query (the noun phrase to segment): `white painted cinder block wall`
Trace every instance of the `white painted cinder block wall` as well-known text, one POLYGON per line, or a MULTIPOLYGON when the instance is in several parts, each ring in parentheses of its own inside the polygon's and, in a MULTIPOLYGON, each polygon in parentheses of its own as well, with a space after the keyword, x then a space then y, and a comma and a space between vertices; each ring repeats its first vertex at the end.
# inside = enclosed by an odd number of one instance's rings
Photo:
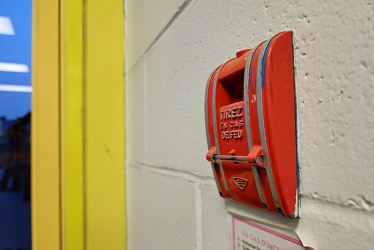
POLYGON ((228 221, 228 210, 233 210, 258 220, 285 226, 294 229, 304 242, 317 249, 371 249, 374 243, 374 19, 374 1, 292 1, 162 0, 126 0, 126 58, 128 161, 127 167, 128 189, 128 248, 133 250, 146 249, 230 249, 230 225, 228 221), (297 71, 298 140, 301 184, 301 208, 299 220, 289 220, 251 208, 225 201, 218 196, 209 163, 204 159, 207 149, 204 120, 204 95, 207 78, 213 69, 235 55, 236 50, 249 48, 283 30, 294 30, 295 64, 297 71))

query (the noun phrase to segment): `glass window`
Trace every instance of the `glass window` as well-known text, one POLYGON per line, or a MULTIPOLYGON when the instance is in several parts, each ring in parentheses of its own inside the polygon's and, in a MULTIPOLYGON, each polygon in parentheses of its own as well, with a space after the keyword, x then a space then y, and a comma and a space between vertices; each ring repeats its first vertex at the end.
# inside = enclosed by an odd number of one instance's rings
POLYGON ((31 249, 31 238, 30 179, 31 175, 30 156, 31 114, 31 96, 32 92, 31 77, 31 45, 32 23, 32 0, 1 0, 0 5, 0 249, 31 249))

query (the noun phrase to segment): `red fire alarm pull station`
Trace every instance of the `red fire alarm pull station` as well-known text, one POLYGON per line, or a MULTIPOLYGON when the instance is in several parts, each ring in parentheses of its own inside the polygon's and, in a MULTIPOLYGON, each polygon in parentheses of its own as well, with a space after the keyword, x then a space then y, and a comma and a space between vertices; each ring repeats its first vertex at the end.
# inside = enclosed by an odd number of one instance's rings
POLYGON ((205 102, 205 110, 207 137, 209 151, 206 155, 206 159, 211 162, 214 175, 220 195, 225 198, 231 199, 248 205, 278 213, 288 217, 295 218, 298 214, 298 182, 296 136, 296 120, 293 51, 293 36, 291 31, 280 33, 268 40, 261 43, 256 48, 239 51, 234 58, 226 62, 213 71, 207 83, 205 102))

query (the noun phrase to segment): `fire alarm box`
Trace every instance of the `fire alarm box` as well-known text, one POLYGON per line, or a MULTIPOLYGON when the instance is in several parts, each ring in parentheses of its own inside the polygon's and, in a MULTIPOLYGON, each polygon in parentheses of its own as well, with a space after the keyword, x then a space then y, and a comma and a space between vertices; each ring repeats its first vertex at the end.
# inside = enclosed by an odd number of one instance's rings
POLYGON ((297 161, 295 93, 293 47, 293 35, 291 31, 280 33, 268 40, 261 43, 254 48, 240 51, 236 53, 236 57, 227 61, 215 69, 209 78, 206 89, 205 106, 205 113, 208 148, 206 159, 211 163, 220 196, 242 203, 293 218, 298 217, 298 168, 297 161))

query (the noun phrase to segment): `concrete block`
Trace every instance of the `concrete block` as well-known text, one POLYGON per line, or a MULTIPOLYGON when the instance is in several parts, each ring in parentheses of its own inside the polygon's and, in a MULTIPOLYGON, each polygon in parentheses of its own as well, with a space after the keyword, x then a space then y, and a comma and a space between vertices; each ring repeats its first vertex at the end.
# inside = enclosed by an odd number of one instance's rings
POLYGON ((127 124, 127 140, 128 144, 127 149, 127 156, 129 162, 140 162, 145 163, 147 158, 146 141, 146 130, 147 126, 146 117, 147 108, 145 98, 145 93, 144 65, 140 64, 131 74, 127 76, 126 83, 126 98, 127 102, 126 106, 127 124))
POLYGON ((370 97, 374 94, 372 82, 374 78, 374 59, 369 52, 374 50, 374 46, 368 20, 372 17, 372 7, 362 2, 356 5, 349 3, 342 4, 326 3, 320 3, 317 8, 312 8, 308 11, 304 9, 302 16, 308 24, 309 29, 302 29, 299 33, 297 62, 298 73, 297 77, 299 112, 299 144, 301 175, 301 190, 303 194, 346 205, 352 201, 358 203, 362 199, 366 199, 370 203, 374 203, 374 190, 370 176, 374 175, 374 170, 371 166, 374 159, 370 145, 374 140, 374 112, 372 108, 374 104, 374 99, 370 97))
POLYGON ((200 188, 202 195, 202 243, 203 249, 207 249, 224 250, 232 248, 230 237, 231 233, 230 234, 231 227, 229 223, 228 217, 228 212, 225 206, 225 200, 220 197, 216 188, 215 183, 210 184, 212 185, 201 185, 200 188))
POLYGON ((140 0, 134 0, 130 1, 125 1, 126 21, 126 36, 128 39, 126 51, 126 57, 128 61, 127 69, 132 69, 135 64, 153 41, 172 18, 185 1, 183 0, 160 0, 156 1, 140 0))
POLYGON ((195 196, 195 192, 194 183, 172 176, 168 176, 148 171, 148 170, 130 165, 128 169, 128 188, 129 192, 128 197, 128 237, 129 249, 139 250, 146 249, 164 250, 165 249, 177 249, 186 250, 195 249, 196 239, 195 196))
POLYGON ((303 216, 300 220, 296 229, 300 237, 311 243, 308 245, 316 249, 326 250, 335 249, 370 249, 374 243, 374 239, 371 234, 374 230, 374 219, 373 214, 368 212, 350 208, 335 204, 317 201, 310 199, 304 199, 302 209, 303 216))
POLYGON ((197 77, 194 73, 194 68, 190 59, 186 58, 184 53, 173 56, 171 51, 165 51, 164 43, 154 51, 147 60, 148 66, 147 76, 148 80, 148 119, 149 123, 148 132, 149 158, 149 163, 153 165, 171 167, 201 175, 211 175, 211 167, 205 159, 207 148, 204 118, 204 101, 205 83, 207 79, 206 75, 197 74, 202 78, 197 77))

